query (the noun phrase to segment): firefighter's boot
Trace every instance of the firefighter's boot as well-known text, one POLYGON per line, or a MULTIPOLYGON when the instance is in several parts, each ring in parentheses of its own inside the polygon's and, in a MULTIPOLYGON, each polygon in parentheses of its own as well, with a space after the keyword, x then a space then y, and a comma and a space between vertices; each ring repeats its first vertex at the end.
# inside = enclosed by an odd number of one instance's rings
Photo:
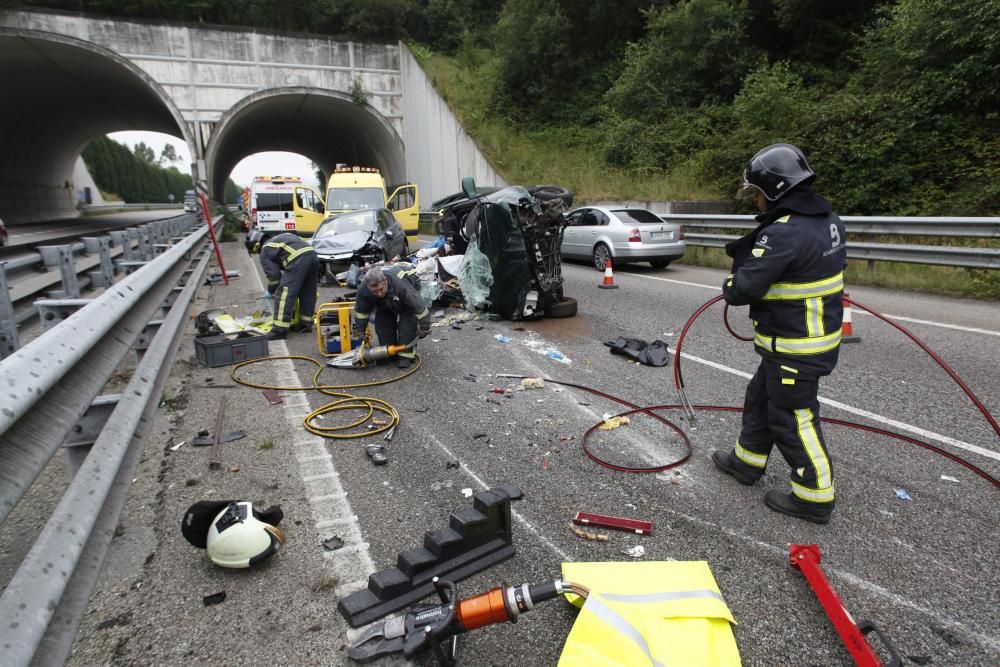
POLYGON ((790 493, 785 493, 775 490, 766 492, 764 502, 771 510, 818 524, 824 524, 829 523, 833 508, 828 507, 829 503, 819 504, 800 501, 790 493))
POLYGON ((712 453, 712 460, 718 469, 735 478, 739 483, 749 486, 754 484, 763 474, 763 470, 756 472, 748 466, 737 459, 732 452, 725 452, 717 450, 712 453))

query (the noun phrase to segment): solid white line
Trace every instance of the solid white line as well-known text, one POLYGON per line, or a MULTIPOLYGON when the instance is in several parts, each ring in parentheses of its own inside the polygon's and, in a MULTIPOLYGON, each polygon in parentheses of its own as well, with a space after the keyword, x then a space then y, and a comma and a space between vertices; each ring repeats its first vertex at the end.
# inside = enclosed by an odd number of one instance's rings
MULTIPOLYGON (((888 318, 895 320, 921 324, 962 331, 972 333, 976 333, 996 336, 1000 336, 1000 331, 983 329, 939 322, 883 313, 882 315, 888 318)), ((623 271, 622 273, 632 276, 646 279, 708 289, 718 291, 722 290, 720 286, 716 286, 691 282, 633 273, 623 271)), ((871 315, 859 308, 853 308, 851 313, 856 314, 871 315)))
MULTIPOLYGON (((978 333, 987 335, 1000 336, 1000 331, 989 330, 944 323, 901 316, 883 313, 882 315, 890 319, 907 322, 927 325, 973 333, 978 333)), ((859 308, 852 308, 852 314, 859 314, 869 316, 873 315, 859 308)))
MULTIPOLYGON (((887 426, 891 426, 914 434, 984 456, 994 460, 1000 461, 1000 452, 990 450, 902 422, 830 399, 820 396, 819 401, 834 408, 873 420, 887 426)), ((681 357, 722 371, 748 379, 752 377, 751 374, 683 352, 681 357)), ((677 353, 673 350, 668 350, 672 355, 677 353)))

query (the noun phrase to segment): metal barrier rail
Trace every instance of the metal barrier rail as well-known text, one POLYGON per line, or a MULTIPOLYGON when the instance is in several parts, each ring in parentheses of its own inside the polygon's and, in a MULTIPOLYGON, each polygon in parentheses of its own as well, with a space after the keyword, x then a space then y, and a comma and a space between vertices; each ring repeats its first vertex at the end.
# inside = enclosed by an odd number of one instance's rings
MULTIPOLYGON (((918 236, 948 238, 954 237, 1000 239, 1000 218, 980 217, 868 217, 846 216, 842 217, 848 234, 918 236)), ((847 258, 873 261, 884 261, 985 269, 1000 269, 1000 248, 977 248, 953 246, 902 244, 848 241, 847 258)), ((758 224, 751 215, 659 214, 666 220, 684 225, 686 241, 691 245, 720 248, 739 237, 706 233, 690 233, 689 229, 729 229, 752 230, 758 224)))
POLYGON ((85 424, 95 432, 93 442, 79 442, 67 451, 73 477, 63 497, 0 598, 0 641, 4 665, 64 664, 103 565, 166 379, 179 345, 189 306, 208 266, 207 226, 200 227, 20 350, 0 362, 0 384, 3 388, 3 407, 0 411, 0 524, 5 520, 57 451, 85 424), (97 397, 131 349, 136 349, 151 327, 157 329, 121 395, 97 397), (85 421, 89 409, 110 404, 114 408, 106 422, 95 426, 85 421))
POLYGON ((38 315, 36 308, 23 306, 45 293, 52 299, 80 299, 83 290, 89 287, 108 287, 116 274, 129 273, 161 253, 180 238, 182 233, 196 224, 196 214, 184 214, 98 235, 84 237, 73 243, 45 245, 0 259, 0 359, 12 354, 20 345, 17 326, 38 315), (23 305, 18 309, 14 306, 19 302, 23 305))

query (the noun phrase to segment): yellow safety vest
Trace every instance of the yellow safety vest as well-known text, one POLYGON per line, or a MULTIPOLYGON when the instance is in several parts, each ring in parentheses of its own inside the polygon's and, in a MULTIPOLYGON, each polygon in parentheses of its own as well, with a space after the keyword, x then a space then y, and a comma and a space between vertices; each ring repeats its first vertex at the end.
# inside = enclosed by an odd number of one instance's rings
POLYGON ((654 561, 635 562, 562 563, 563 579, 588 587, 591 592, 586 601, 573 594, 567 594, 568 601, 582 608, 568 637, 559 661, 558 667, 729 667, 742 665, 731 627, 735 622, 706 562, 654 561))

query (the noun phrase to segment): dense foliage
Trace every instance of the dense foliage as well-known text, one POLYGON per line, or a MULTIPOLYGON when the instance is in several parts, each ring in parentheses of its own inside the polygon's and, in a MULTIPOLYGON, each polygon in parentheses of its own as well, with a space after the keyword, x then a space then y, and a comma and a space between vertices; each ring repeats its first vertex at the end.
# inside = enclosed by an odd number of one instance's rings
MULTIPOLYGON (((418 52, 446 53, 486 86, 483 107, 472 113, 500 118, 527 134, 578 138, 610 169, 686 177, 725 197, 734 192, 745 160, 760 147, 782 140, 804 148, 820 177, 816 186, 845 214, 1000 215, 1000 121, 995 100, 1000 99, 1000 3, 968 0, 563 0, 302 0, 295 4, 221 0, 40 0, 29 4, 134 17, 236 24, 264 28, 350 35, 354 38, 410 39, 418 52)), ((507 156, 494 154, 501 171, 507 156)))
MULTIPOLYGON (((173 203, 183 203, 185 191, 193 188, 191 175, 171 166, 164 168, 159 163, 170 162, 171 151, 165 150, 158 163, 151 148, 140 142, 131 150, 126 146, 103 136, 94 140, 84 149, 82 156, 89 171, 99 189, 103 192, 116 194, 129 203, 171 203, 169 195, 173 195, 173 203)), ((231 179, 226 183, 225 202, 236 202, 242 190, 231 179)))

